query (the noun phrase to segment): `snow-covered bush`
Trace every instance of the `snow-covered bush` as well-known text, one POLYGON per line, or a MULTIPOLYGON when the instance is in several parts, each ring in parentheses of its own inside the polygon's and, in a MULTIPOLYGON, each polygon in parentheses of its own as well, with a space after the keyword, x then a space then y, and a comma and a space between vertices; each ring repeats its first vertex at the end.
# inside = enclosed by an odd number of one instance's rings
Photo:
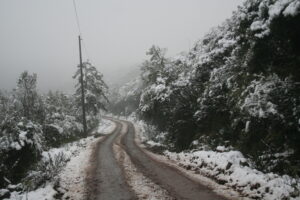
POLYGON ((232 17, 219 26, 214 28, 187 53, 175 58, 166 58, 164 49, 154 46, 147 52, 149 59, 143 63, 141 76, 143 88, 135 102, 139 102, 138 115, 148 123, 157 127, 159 131, 168 133, 167 139, 175 148, 171 150, 181 151, 194 146, 191 142, 196 141, 213 149, 218 146, 230 146, 241 151, 247 158, 252 158, 258 168, 264 171, 271 171, 283 174, 300 175, 299 163, 300 159, 300 125, 299 121, 300 117, 300 42, 299 38, 300 32, 300 5, 299 0, 247 0, 233 13, 232 17), (267 155, 289 152, 288 156, 275 158, 267 155), (263 167, 266 162, 273 166, 268 168, 263 167))
MULTIPOLYGON (((105 111, 107 106, 108 100, 107 95, 108 91, 108 87, 103 79, 103 75, 99 72, 95 66, 88 62, 84 62, 82 68, 84 76, 83 77, 83 85, 85 97, 85 106, 87 126, 88 131, 90 131, 96 127, 99 123, 98 119, 98 115, 102 109, 105 111)), ((80 74, 81 74, 80 68, 79 66, 72 78, 79 80, 76 85, 76 90, 74 96, 74 102, 76 106, 76 111, 78 119, 82 119, 82 97, 81 78, 80 74)))
POLYGON ((31 75, 25 71, 21 75, 17 82, 17 88, 10 92, 0 92, 0 181, 0 188, 6 187, 9 184, 14 184, 18 183, 26 176, 28 171, 41 159, 41 152, 52 147, 57 147, 65 143, 82 137, 82 126, 78 118, 77 112, 78 108, 74 104, 74 98, 60 92, 50 93, 45 96, 39 94, 36 88, 37 78, 36 74, 31 75))
POLYGON ((0 175, 1 179, 0 182, 0 186, 6 185, 10 182, 14 183, 18 183, 24 176, 33 163, 37 161, 40 157, 42 151, 45 147, 45 142, 43 133, 41 125, 35 123, 24 118, 18 122, 14 121, 7 122, 4 124, 2 124, 0 136, 0 175))
POLYGON ((46 118, 43 127, 44 134, 46 139, 47 146, 52 147, 57 147, 64 143, 75 139, 82 136, 82 124, 78 121, 76 111, 76 107, 74 107, 74 100, 72 97, 60 92, 56 92, 54 93, 50 91, 46 98, 45 104, 46 112, 46 118))
POLYGON ((175 153, 167 151, 163 152, 169 159, 175 161, 181 166, 187 169, 192 170, 197 174, 200 174, 211 178, 220 184, 230 187, 239 192, 242 197, 248 197, 252 199, 280 200, 285 199, 297 199, 299 196, 300 180, 286 175, 280 176, 273 173, 263 173, 251 167, 251 163, 238 151, 229 151, 220 145, 215 151, 199 151, 175 153))
POLYGON ((57 176, 65 165, 68 160, 68 159, 63 152, 60 152, 56 155, 50 155, 49 153, 48 157, 45 157, 38 162, 34 168, 34 170, 31 170, 23 180, 24 189, 30 191, 36 189, 47 182, 57 178, 57 176))
POLYGON ((129 115, 134 112, 135 112, 139 105, 141 92, 142 92, 143 84, 141 77, 137 77, 119 88, 114 88, 110 90, 110 96, 109 94, 110 103, 108 109, 111 112, 118 115, 129 115))

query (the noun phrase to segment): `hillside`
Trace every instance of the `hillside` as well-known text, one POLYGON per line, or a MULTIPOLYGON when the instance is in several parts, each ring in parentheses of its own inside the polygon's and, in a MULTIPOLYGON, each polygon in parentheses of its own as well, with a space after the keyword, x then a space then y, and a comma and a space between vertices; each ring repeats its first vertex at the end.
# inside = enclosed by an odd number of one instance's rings
POLYGON ((139 118, 154 126, 158 132, 167 132, 162 142, 170 150, 179 152, 188 149, 215 149, 220 146, 241 151, 245 156, 253 161, 254 167, 264 172, 274 172, 298 177, 300 173, 299 163, 300 159, 300 62, 300 2, 296 0, 248 0, 233 13, 232 17, 219 26, 214 28, 203 38, 194 44, 193 48, 184 55, 171 58, 165 56, 165 49, 154 46, 146 53, 150 57, 141 65, 142 75, 124 86, 117 93, 122 95, 113 95, 111 111, 117 114, 129 114, 136 112, 139 118))

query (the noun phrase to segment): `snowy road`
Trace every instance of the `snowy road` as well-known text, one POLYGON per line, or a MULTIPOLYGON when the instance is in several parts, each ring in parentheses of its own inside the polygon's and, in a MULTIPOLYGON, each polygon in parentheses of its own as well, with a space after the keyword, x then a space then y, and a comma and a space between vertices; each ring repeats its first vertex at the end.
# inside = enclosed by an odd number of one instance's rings
MULTIPOLYGON (((139 192, 130 185, 126 171, 128 167, 122 165, 122 162, 119 162, 117 158, 116 151, 113 150, 113 146, 116 146, 128 156, 136 169, 144 177, 149 180, 162 191, 166 191, 167 195, 150 199, 199 199, 212 200, 225 199, 217 195, 206 187, 189 179, 178 170, 163 163, 157 161, 153 159, 138 146, 135 141, 135 130, 133 125, 129 122, 112 119, 116 124, 116 128, 112 133, 99 143, 95 151, 95 155, 91 155, 95 158, 93 165, 94 165, 89 173, 90 175, 87 181, 88 199, 108 199, 112 200, 117 199, 129 200, 142 198, 137 193, 139 192)), ((139 186, 142 191, 143 183, 139 186)))
POLYGON ((120 123, 116 123, 116 126, 113 132, 104 139, 100 141, 96 148, 95 154, 91 154, 95 159, 93 165, 96 165, 90 169, 92 170, 88 173, 91 175, 87 177, 87 199, 93 200, 96 199, 107 200, 120 199, 131 199, 133 200, 137 198, 127 183, 122 169, 118 164, 113 152, 113 144, 115 141, 121 130, 122 126, 120 123))

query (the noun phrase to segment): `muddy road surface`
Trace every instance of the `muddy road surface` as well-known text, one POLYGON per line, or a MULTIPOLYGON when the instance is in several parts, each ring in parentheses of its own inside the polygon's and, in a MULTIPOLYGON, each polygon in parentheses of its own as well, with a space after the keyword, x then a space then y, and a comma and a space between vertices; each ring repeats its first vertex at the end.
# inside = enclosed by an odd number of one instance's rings
POLYGON ((117 143, 117 138, 121 136, 121 130, 126 126, 126 132, 122 134, 121 143, 120 148, 129 156, 131 161, 136 168, 141 173, 155 184, 167 191, 169 195, 168 199, 189 200, 224 200, 225 198, 218 195, 213 192, 208 188, 201 184, 190 179, 176 168, 156 160, 146 153, 135 141, 135 129, 132 123, 126 121, 122 121, 110 118, 106 118, 111 120, 116 124, 116 128, 111 134, 106 136, 103 140, 100 140, 91 156, 90 168, 87 173, 86 184, 87 192, 86 190, 87 199, 116 200, 133 200, 138 198, 126 179, 124 173, 126 168, 120 164, 117 160, 113 150, 113 145, 117 143))
POLYGON ((131 200, 138 199, 127 183, 124 175, 122 166, 119 166, 115 158, 112 147, 114 142, 121 131, 122 125, 121 123, 115 122, 116 126, 115 130, 104 138, 104 140, 99 141, 99 143, 92 154, 93 157, 91 161, 91 171, 88 172, 86 183, 87 183, 86 190, 88 200, 131 200))

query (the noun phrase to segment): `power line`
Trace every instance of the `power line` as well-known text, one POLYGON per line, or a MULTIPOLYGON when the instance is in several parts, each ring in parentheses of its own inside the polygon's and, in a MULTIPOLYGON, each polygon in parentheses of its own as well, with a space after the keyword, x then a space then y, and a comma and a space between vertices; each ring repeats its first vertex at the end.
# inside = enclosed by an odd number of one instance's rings
POLYGON ((75 0, 73 0, 73 4, 75 13, 75 16, 76 20, 79 33, 79 35, 83 35, 81 33, 81 30, 79 20, 77 9, 77 8, 75 0))
MULTIPOLYGON (((73 5, 75 13, 75 17, 78 30, 79 34, 81 37, 82 39, 82 34, 81 27, 79 21, 79 17, 76 4, 75 0, 73 0, 73 5)), ((86 55, 88 58, 89 60, 90 58, 89 53, 88 53, 86 45, 84 40, 82 40, 83 47, 86 55)))

